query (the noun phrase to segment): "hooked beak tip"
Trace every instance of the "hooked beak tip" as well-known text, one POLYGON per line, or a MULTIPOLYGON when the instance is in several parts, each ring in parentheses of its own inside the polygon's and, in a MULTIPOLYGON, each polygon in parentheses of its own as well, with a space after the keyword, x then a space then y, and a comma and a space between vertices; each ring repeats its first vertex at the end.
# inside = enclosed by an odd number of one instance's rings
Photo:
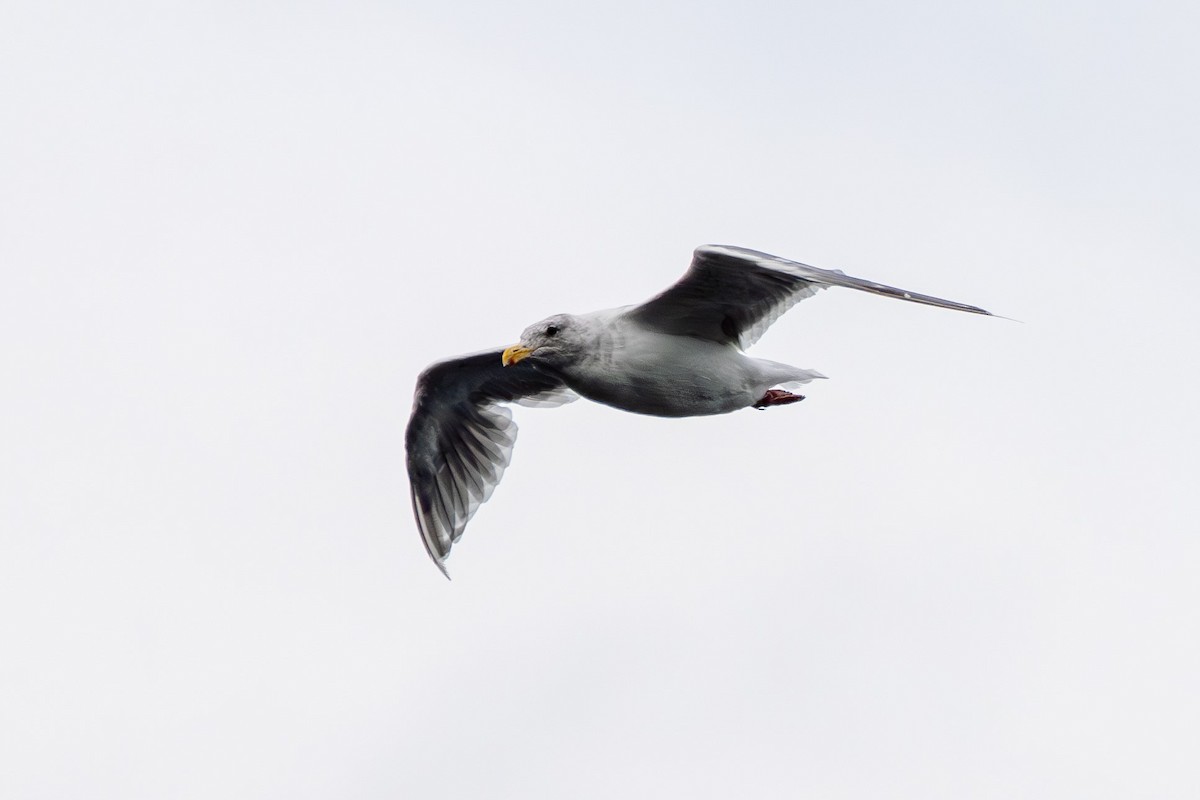
POLYGON ((506 367, 515 365, 526 358, 534 352, 534 349, 528 348, 518 344, 509 347, 502 353, 502 364, 506 367))

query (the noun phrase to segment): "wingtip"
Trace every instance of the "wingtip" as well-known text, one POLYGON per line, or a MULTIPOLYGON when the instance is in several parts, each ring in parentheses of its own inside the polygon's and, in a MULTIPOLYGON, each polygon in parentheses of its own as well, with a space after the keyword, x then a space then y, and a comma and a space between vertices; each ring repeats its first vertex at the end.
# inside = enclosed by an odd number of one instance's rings
POLYGON ((981 308, 975 307, 970 307, 970 312, 992 317, 998 319, 1015 322, 1023 324, 1023 320, 1021 320, 1003 315, 991 312, 981 308))

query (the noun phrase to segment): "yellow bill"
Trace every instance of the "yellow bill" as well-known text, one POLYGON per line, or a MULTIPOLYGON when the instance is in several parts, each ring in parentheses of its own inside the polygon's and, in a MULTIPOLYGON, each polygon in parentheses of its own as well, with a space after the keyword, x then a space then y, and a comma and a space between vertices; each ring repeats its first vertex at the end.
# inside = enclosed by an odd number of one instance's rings
POLYGON ((533 353, 536 349, 527 348, 518 344, 509 347, 502 353, 502 364, 507 367, 518 363, 533 353))

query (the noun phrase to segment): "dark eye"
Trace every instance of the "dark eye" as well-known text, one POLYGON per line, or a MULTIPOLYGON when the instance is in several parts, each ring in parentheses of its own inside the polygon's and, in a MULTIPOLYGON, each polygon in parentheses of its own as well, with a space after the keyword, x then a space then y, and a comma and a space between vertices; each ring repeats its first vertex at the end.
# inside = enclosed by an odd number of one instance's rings
POLYGON ((556 335, 559 331, 559 327, 552 325, 548 326, 545 332, 546 335, 552 337, 556 335))

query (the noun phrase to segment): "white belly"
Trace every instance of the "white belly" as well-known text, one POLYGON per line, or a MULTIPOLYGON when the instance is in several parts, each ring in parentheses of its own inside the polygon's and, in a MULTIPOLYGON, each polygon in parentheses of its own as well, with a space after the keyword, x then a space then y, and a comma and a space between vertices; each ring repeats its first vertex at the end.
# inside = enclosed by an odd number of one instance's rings
POLYGON ((721 414, 747 407, 757 400, 765 390, 751 360, 732 347, 702 340, 666 335, 659 335, 616 344, 601 357, 591 359, 563 372, 571 388, 588 399, 628 411, 658 416, 677 417, 721 414))

